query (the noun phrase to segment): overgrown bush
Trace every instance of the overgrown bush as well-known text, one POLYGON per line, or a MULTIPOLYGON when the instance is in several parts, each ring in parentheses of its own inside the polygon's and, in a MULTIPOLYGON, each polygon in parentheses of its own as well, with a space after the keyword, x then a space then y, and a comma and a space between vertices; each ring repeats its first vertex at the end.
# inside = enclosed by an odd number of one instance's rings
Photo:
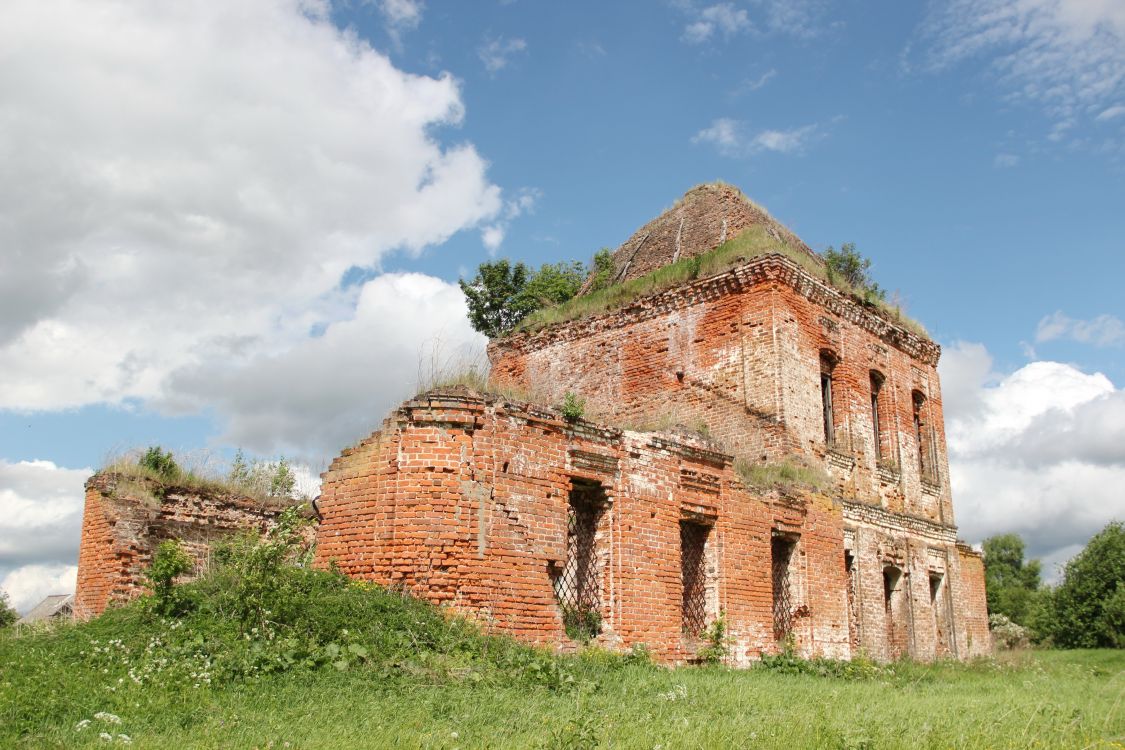
POLYGON ((150 567, 144 573, 154 595, 150 601, 153 611, 162 616, 173 616, 181 613, 188 602, 180 589, 175 586, 175 579, 191 571, 193 567, 193 560, 183 549, 178 540, 162 540, 154 553, 150 567))
POLYGON ((989 619, 989 625, 994 644, 1001 649, 1011 649, 1028 647, 1030 641, 1030 630, 1014 622, 1004 614, 990 614, 989 619))
POLYGON ((562 606, 562 616, 565 634, 571 639, 581 643, 587 643, 601 632, 602 618, 599 612, 595 609, 587 607, 578 607, 562 606))
POLYGON ((704 664, 715 665, 724 663, 730 652, 730 641, 725 613, 720 612, 719 616, 706 628, 702 635, 705 645, 699 650, 698 655, 704 664))
POLYGON ((174 480, 180 476, 181 471, 175 460, 171 451, 165 451, 159 446, 151 446, 142 455, 138 462, 140 466, 152 472, 166 481, 174 480))
POLYGON ((840 281, 852 288, 867 302, 872 303, 885 301, 886 294, 871 277, 869 272, 872 262, 856 251, 855 244, 849 242, 842 245, 839 251, 830 246, 823 254, 829 279, 833 283, 840 281))
POLYGON ((581 418, 585 412, 585 401, 575 393, 571 392, 567 392, 559 408, 562 415, 567 421, 574 422, 581 418))
POLYGON ((14 624, 19 618, 18 612, 10 606, 9 598, 6 592, 0 590, 0 630, 7 628, 14 624))

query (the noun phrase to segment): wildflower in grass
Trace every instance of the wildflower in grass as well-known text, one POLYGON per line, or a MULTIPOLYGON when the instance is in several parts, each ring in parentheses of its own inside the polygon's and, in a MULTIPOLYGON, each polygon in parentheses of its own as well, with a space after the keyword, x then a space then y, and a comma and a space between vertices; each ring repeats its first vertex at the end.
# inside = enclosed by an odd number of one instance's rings
POLYGON ((119 716, 106 712, 98 712, 93 716, 97 720, 112 724, 120 724, 121 720, 119 716))
POLYGON ((112 742, 113 736, 106 732, 101 732, 98 737, 103 741, 112 742))
POLYGON ((81 731, 86 729, 90 725, 91 721, 88 719, 82 719, 75 727, 75 731, 81 731))
POLYGON ((131 744, 132 740, 128 735, 124 734, 117 734, 117 740, 123 744, 131 744))

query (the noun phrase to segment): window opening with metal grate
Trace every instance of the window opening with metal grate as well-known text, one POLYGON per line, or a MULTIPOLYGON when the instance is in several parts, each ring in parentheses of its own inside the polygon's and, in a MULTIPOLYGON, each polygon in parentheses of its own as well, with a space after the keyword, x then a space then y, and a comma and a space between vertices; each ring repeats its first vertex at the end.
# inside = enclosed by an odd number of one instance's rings
POLYGON ((682 519, 680 524, 682 580, 683 586, 682 611, 682 627, 684 633, 693 636, 699 636, 707 627, 707 594, 706 545, 710 530, 710 526, 682 519))
POLYGON ((793 620, 792 588, 790 571, 793 553, 796 545, 796 540, 788 536, 774 535, 771 541, 771 569, 773 604, 774 636, 779 642, 788 638, 792 632, 793 620))

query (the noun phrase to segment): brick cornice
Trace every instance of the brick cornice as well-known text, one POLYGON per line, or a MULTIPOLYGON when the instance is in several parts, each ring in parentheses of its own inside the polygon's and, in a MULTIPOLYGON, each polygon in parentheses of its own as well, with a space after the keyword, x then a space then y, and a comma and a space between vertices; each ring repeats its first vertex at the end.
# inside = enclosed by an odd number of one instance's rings
POLYGON ((936 367, 941 351, 938 344, 876 314, 851 298, 814 277, 789 258, 777 252, 755 257, 742 265, 724 272, 639 298, 613 311, 594 316, 554 324, 535 331, 521 332, 489 342, 489 359, 494 362, 504 352, 521 354, 542 349, 557 343, 579 339, 604 331, 620 328, 670 312, 746 290, 761 283, 774 282, 783 283, 827 311, 873 334, 889 345, 926 364, 936 367))

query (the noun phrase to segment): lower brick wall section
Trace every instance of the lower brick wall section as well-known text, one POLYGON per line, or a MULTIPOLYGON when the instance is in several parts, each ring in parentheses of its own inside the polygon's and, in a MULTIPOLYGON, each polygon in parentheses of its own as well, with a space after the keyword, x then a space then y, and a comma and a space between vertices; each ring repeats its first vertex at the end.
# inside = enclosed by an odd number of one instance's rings
POLYGON ((271 527, 282 508, 275 505, 266 506, 251 498, 173 487, 162 487, 150 481, 126 478, 111 474, 96 474, 87 481, 74 611, 77 618, 89 618, 100 614, 110 605, 137 597, 144 589, 143 571, 150 565, 154 550, 164 539, 177 538, 195 561, 196 573, 204 565, 215 542, 232 534, 248 530, 263 533, 271 527))
POLYGON ((564 629, 562 603, 596 611, 603 622, 597 642, 618 650, 644 643, 663 662, 681 663, 695 659, 702 641, 686 627, 681 525, 689 522, 689 539, 704 539, 701 587, 697 601, 706 624, 723 614, 729 628, 732 662, 744 665, 790 641, 802 655, 847 658, 862 650, 880 660, 910 653, 921 660, 946 655, 964 658, 988 648, 987 625, 983 630, 983 578, 978 556, 956 545, 954 528, 824 496, 749 492, 732 469, 731 458, 697 438, 616 430, 583 421, 569 423, 550 410, 462 391, 436 391, 406 403, 372 437, 341 455, 324 475, 316 561, 322 567, 334 562, 351 576, 405 588, 422 597, 451 606, 526 641, 568 650, 576 646, 564 629), (571 513, 571 496, 586 510, 582 517, 571 513), (899 574, 885 585, 884 569, 899 574))

